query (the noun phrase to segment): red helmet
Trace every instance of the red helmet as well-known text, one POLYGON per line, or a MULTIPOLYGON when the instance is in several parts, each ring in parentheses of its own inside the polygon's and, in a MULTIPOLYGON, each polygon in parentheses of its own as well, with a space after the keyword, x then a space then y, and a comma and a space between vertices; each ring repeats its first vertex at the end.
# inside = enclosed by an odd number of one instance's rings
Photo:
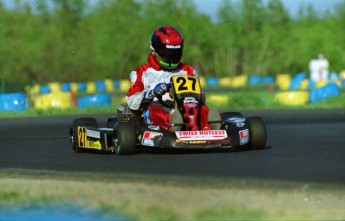
POLYGON ((184 42, 182 34, 176 29, 172 27, 168 26, 164 26, 159 28, 154 31, 151 37, 150 46, 151 50, 155 51, 158 55, 162 58, 159 64, 162 68, 169 69, 173 69, 177 67, 182 57, 183 51, 183 42, 184 42))

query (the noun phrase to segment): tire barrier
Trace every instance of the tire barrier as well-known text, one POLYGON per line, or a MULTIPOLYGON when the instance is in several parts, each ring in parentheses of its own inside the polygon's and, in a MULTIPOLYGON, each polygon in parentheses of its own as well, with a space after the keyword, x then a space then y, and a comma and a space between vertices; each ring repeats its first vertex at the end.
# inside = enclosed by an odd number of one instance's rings
POLYGON ((311 90, 310 95, 310 101, 312 104, 318 102, 318 101, 322 101, 330 97, 337 96, 341 94, 341 88, 334 82, 330 82, 325 85, 319 88, 318 88, 311 90))
POLYGON ((61 84, 62 83, 56 82, 50 82, 52 83, 48 83, 48 87, 50 88, 51 93, 58 93, 62 91, 61 84))
MULTIPOLYGON (((245 75, 241 75, 232 77, 224 77, 220 78, 214 77, 200 77, 200 82, 203 87, 217 87, 219 86, 233 88, 237 88, 256 85, 277 85, 280 90, 305 90, 323 87, 330 81, 334 81, 341 87, 345 87, 345 70, 340 73, 331 72, 329 81, 325 81, 313 82, 308 79, 308 74, 304 72, 298 73, 292 77, 290 74, 278 74, 276 77, 272 76, 265 76, 263 77, 257 74, 249 76, 245 75)), ((107 79, 103 80, 99 80, 91 82, 63 82, 65 83, 52 82, 45 85, 36 85, 29 87, 36 91, 38 86, 38 94, 47 94, 55 92, 67 92, 72 91, 77 94, 82 93, 94 94, 95 93, 108 93, 116 91, 124 92, 128 91, 131 83, 127 80, 116 80, 107 79)))
POLYGON ((291 75, 289 74, 278 74, 276 78, 276 82, 278 86, 281 90, 287 90, 289 88, 291 80, 291 75))
POLYGON ((70 90, 74 93, 78 93, 79 91, 78 83, 74 82, 71 82, 70 85, 70 90))
POLYGON ((291 105, 293 106, 307 104, 309 101, 309 92, 307 91, 287 91, 283 92, 280 92, 275 95, 275 101, 281 104, 287 105, 291 105))
POLYGON ((77 92, 85 93, 87 88, 87 83, 83 82, 81 82, 77 83, 78 88, 77 86, 78 90, 77 92))
POLYGON ((206 80, 206 85, 210 87, 213 87, 218 86, 219 82, 218 78, 214 77, 208 77, 206 80))
POLYGON ((105 87, 105 91, 108 92, 112 92, 114 91, 114 87, 113 80, 109 79, 105 79, 104 81, 105 87))
POLYGON ((33 102, 36 109, 41 109, 41 110, 54 108, 59 109, 66 109, 72 107, 72 98, 71 93, 67 92, 54 92, 56 93, 51 93, 37 96, 34 100, 33 102))
POLYGON ((301 73, 297 73, 299 74, 294 75, 290 82, 289 89, 290 90, 297 90, 301 89, 301 85, 303 80, 307 79, 307 74, 303 72, 301 73))
POLYGON ((128 80, 120 80, 120 84, 119 91, 123 92, 127 92, 129 90, 130 86, 130 81, 128 80))
POLYGON ((61 84, 61 88, 62 92, 67 92, 71 91, 71 83, 64 82, 61 84))
POLYGON ((113 83, 113 87, 115 90, 119 90, 120 86, 120 81, 119 80, 115 80, 113 83))
MULTIPOLYGON (((345 70, 342 70, 339 74, 339 78, 343 81, 345 80, 345 70)), ((342 85, 345 86, 345 84, 342 85)))
POLYGON ((99 80, 95 82, 95 88, 97 92, 106 92, 107 90, 106 86, 105 81, 103 81, 99 80))
POLYGON ((258 75, 252 75, 248 77, 248 85, 252 85, 250 86, 257 85, 262 85, 262 84, 266 85, 271 84, 273 85, 275 82, 275 80, 273 76, 268 76, 262 77, 258 75))
POLYGON ((0 94, 0 111, 4 111, 21 112, 29 108, 28 102, 28 98, 26 94, 22 93, 11 93, 7 94, 0 94))
POLYGON ((47 94, 51 93, 51 90, 48 85, 40 85, 39 89, 39 93, 42 94, 47 94))
POLYGON ((223 77, 216 80, 216 81, 212 78, 208 78, 207 81, 207 85, 210 86, 215 86, 230 87, 232 83, 231 81, 231 77, 223 77))
MULTIPOLYGON (((240 76, 227 77, 219 78, 217 86, 218 85, 223 87, 238 88, 243 87, 247 85, 248 77, 245 75, 238 75, 240 76)), ((213 81, 211 77, 211 82, 213 81)), ((207 86, 209 86, 208 84, 207 86)))
POLYGON ((236 88, 238 88, 243 87, 247 85, 248 77, 247 75, 238 75, 240 76, 235 76, 231 78, 231 87, 236 88))
POLYGON ((275 82, 275 80, 273 76, 266 76, 262 78, 262 84, 274 84, 275 82))
MULTIPOLYGON (((220 78, 214 77, 200 77, 200 82, 203 87, 213 87, 240 88, 249 85, 268 85, 267 90, 272 91, 276 89, 275 87, 288 93, 278 93, 275 98, 277 102, 290 105, 295 105, 304 104, 310 101, 316 102, 330 96, 335 96, 340 93, 329 92, 325 92, 326 89, 316 90, 314 89, 324 88, 329 82, 333 82, 340 88, 345 87, 345 70, 339 73, 331 72, 329 81, 314 82, 310 81, 307 74, 302 72, 292 76, 289 74, 278 74, 276 77, 272 76, 261 76, 257 74, 249 76, 242 75, 231 77, 224 77, 220 78), (310 91, 314 90, 307 100, 305 91, 310 91), (297 92, 297 90, 302 90, 302 95, 297 92)), ((53 103, 61 103, 57 106, 67 107, 67 104, 62 104, 61 98, 53 99, 54 95, 48 98, 40 97, 42 95, 65 93, 71 93, 73 98, 72 105, 77 106, 79 100, 78 107, 101 106, 107 106, 111 104, 111 99, 105 95, 99 95, 116 91, 125 93, 129 90, 130 84, 129 80, 116 80, 106 79, 89 82, 63 82, 65 83, 52 82, 42 85, 36 84, 32 86, 27 86, 25 90, 31 104, 36 102, 37 108, 48 108, 55 107, 53 103), (84 93, 91 95, 77 99, 77 96, 81 96, 84 93), (52 98, 52 102, 45 101, 52 98), (99 97, 106 96, 106 99, 99 97)), ((216 98, 211 98, 217 101, 223 102, 222 99, 216 98)))
POLYGON ((249 77, 248 80, 248 84, 251 85, 257 85, 262 83, 262 77, 258 75, 253 75, 249 77))
POLYGON ((96 82, 87 82, 86 85, 86 90, 85 92, 89 94, 97 93, 96 92, 96 82))
POLYGON ((314 82, 314 83, 313 87, 310 89, 315 89, 323 87, 329 82, 325 80, 320 80, 322 81, 314 82))
POLYGON ((106 93, 107 94, 96 94, 82 97, 77 99, 77 107, 79 108, 98 107, 104 107, 109 106, 112 104, 111 99, 111 95, 106 93))
MULTIPOLYGON (((34 94, 41 95, 58 92, 69 92, 71 91, 77 94, 80 93, 94 94, 95 93, 107 93, 117 91, 123 92, 127 92, 130 86, 130 82, 127 80, 116 80, 107 79, 103 80, 99 80, 90 82, 62 82, 64 83, 53 82, 42 85, 38 85, 28 86, 30 89, 30 94, 34 94)), ((211 77, 206 78, 201 76, 200 78, 200 82, 203 87, 214 87, 219 86, 237 88, 245 86, 249 83, 249 84, 253 84, 253 77, 249 77, 245 75, 239 75, 241 76, 229 77, 225 77, 221 78, 211 77)), ((264 78, 260 78, 260 83, 267 84, 274 84, 274 76, 269 76, 264 78)))
POLYGON ((39 84, 35 84, 32 86, 26 86, 25 89, 26 94, 30 97, 32 97, 38 94, 40 94, 40 86, 39 84))

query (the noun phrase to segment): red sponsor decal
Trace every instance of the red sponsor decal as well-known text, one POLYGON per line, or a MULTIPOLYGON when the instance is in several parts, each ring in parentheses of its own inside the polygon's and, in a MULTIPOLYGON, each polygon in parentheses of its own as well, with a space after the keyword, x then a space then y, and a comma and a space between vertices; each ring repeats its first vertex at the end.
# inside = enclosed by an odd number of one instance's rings
POLYGON ((227 137, 227 134, 225 130, 207 130, 203 131, 177 131, 176 134, 177 138, 181 140, 214 140, 223 139, 227 137))
POLYGON ((145 131, 143 137, 145 139, 151 139, 156 137, 160 137, 164 134, 150 131, 145 131))
POLYGON ((243 130, 239 131, 240 138, 245 138, 249 136, 249 130, 247 129, 245 130, 243 130))

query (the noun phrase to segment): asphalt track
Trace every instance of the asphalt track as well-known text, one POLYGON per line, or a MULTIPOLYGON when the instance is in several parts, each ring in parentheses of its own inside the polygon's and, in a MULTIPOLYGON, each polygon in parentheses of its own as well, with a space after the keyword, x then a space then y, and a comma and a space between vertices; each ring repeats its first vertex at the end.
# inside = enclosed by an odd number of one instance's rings
MULTIPOLYGON (((256 151, 222 152, 217 151, 157 152, 143 152, 128 156, 119 156, 112 154, 84 153, 74 153, 70 147, 68 136, 69 125, 76 116, 43 117, 35 118, 18 118, 0 119, 0 169, 24 169, 46 171, 85 172, 91 172, 111 174, 146 174, 191 177, 257 179, 308 182, 331 184, 345 184, 345 110, 340 108, 335 110, 286 110, 282 111, 254 110, 241 111, 246 116, 262 116, 266 124, 268 135, 268 141, 265 149, 256 151)), ((108 115, 95 115, 100 122, 105 124, 108 115)))

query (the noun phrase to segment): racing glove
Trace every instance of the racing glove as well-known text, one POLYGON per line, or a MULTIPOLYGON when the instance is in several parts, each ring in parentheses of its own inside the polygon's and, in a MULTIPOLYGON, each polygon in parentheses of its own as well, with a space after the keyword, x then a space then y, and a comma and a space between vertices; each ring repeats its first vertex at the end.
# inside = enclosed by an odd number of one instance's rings
POLYGON ((146 103, 150 103, 156 95, 157 96, 161 96, 170 90, 171 85, 169 84, 163 83, 159 83, 151 90, 147 91, 144 95, 144 102, 146 103))
POLYGON ((155 95, 161 96, 170 90, 170 86, 171 88, 170 84, 162 83, 160 83, 156 85, 153 90, 155 95))

